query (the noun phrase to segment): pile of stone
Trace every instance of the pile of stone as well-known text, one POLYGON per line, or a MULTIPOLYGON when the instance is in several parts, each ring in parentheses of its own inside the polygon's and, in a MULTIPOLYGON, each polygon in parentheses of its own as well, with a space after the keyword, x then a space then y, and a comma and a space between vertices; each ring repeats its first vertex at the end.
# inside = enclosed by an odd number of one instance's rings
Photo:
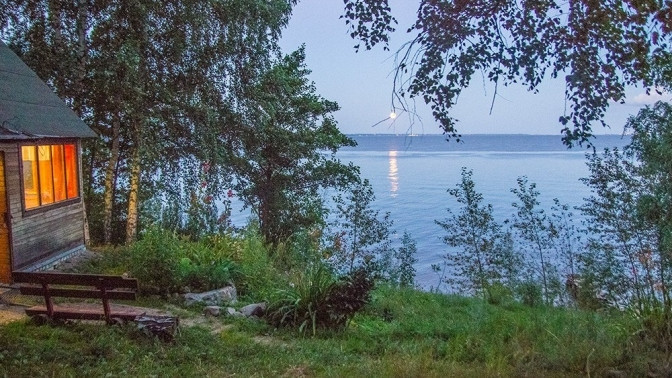
POLYGON ((217 317, 222 315, 226 315, 234 317, 259 318, 263 317, 266 309, 266 303, 256 303, 247 305, 237 309, 231 306, 237 302, 237 292, 235 286, 231 285, 223 288, 202 293, 187 293, 183 295, 185 305, 190 306, 198 303, 207 305, 204 308, 204 315, 217 317))

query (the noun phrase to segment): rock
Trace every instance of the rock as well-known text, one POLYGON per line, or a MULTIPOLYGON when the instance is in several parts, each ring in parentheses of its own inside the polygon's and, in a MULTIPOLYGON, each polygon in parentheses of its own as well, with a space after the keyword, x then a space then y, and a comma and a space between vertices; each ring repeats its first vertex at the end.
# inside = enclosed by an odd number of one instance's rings
POLYGON ((262 302, 262 303, 251 304, 243 307, 239 310, 240 312, 241 313, 247 317, 255 316, 258 317, 263 317, 264 314, 266 309, 266 303, 262 302))
POLYGON ((226 312, 227 310, 228 315, 234 317, 245 317, 245 315, 244 315, 236 310, 236 309, 231 307, 227 307, 226 312))
POLYGON ((223 288, 203 293, 188 293, 184 294, 185 303, 187 306, 201 302, 210 306, 215 306, 226 303, 235 303, 237 299, 237 293, 234 286, 228 286, 223 288))
POLYGON ((613 369, 608 371, 606 376, 610 378, 623 378, 627 377, 627 374, 623 371, 613 369))
POLYGON ((210 316, 217 317, 220 315, 221 309, 219 306, 206 306, 203 311, 204 315, 206 316, 210 316))

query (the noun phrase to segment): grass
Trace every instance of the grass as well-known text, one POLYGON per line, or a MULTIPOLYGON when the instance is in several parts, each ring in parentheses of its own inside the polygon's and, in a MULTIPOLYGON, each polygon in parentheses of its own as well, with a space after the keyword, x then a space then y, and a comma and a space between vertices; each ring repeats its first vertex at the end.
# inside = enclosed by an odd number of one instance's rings
POLYGON ((316 337, 302 336, 291 330, 276 330, 262 322, 242 319, 219 318, 212 321, 226 325, 220 333, 214 333, 209 325, 183 327, 174 343, 166 344, 141 334, 132 327, 112 327, 88 324, 70 324, 54 326, 35 326, 28 322, 19 322, 0 327, 0 376, 14 377, 19 376, 214 376, 400 376, 409 377, 480 376, 604 376, 615 369, 631 376, 645 376, 650 362, 663 358, 654 351, 638 347, 633 336, 638 326, 631 317, 621 313, 599 313, 557 308, 532 308, 513 303, 497 306, 475 299, 379 287, 364 312, 357 315, 343 333, 318 333, 316 337))

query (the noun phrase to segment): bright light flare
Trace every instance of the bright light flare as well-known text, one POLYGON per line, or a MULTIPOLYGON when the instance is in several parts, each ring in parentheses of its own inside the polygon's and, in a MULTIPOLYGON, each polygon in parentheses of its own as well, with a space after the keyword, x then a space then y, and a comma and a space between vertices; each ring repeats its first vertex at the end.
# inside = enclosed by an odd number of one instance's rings
POLYGON ((398 115, 394 112, 392 112, 389 114, 389 118, 391 119, 395 119, 397 116, 398 115))

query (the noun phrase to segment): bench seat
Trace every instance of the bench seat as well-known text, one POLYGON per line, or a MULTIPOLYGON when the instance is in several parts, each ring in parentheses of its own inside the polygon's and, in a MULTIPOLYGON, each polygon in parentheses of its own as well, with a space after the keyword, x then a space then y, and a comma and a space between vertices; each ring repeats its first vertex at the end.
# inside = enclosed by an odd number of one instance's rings
MULTIPOLYGON (((96 320, 107 320, 108 318, 100 305, 91 304, 90 306, 85 306, 73 303, 74 304, 64 304, 54 305, 52 314, 50 318, 55 319, 96 320)), ((138 309, 128 308, 115 308, 113 305, 108 315, 110 320, 119 319, 125 321, 132 321, 137 317, 146 313, 138 309)), ((25 309, 27 316, 37 316, 44 315, 49 317, 49 313, 46 306, 35 306, 25 309)))

